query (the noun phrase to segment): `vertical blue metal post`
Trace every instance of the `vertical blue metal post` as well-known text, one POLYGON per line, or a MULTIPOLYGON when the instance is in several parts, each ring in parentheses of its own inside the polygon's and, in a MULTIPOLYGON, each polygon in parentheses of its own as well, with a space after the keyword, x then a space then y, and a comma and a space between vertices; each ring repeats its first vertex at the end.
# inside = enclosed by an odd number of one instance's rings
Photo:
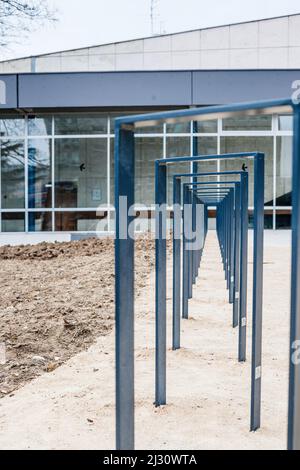
MULTIPOLYGON (((192 143, 193 147, 192 150, 192 155, 197 157, 198 153, 198 138, 196 134, 198 133, 198 123, 195 121, 192 122, 193 139, 192 143)), ((198 251, 194 250, 192 251, 193 279, 193 284, 197 283, 196 282, 197 275, 198 271, 197 264, 197 255, 198 251)), ((193 215, 192 230, 194 234, 196 230, 196 210, 197 198, 195 194, 193 196, 193 215)), ((193 162, 192 165, 192 172, 194 173, 198 173, 198 166, 199 166, 198 162, 193 162)), ((197 183, 198 178, 197 177, 193 177, 193 183, 197 183)))
POLYGON ((253 304, 252 363, 251 406, 251 431, 255 431, 260 428, 261 418, 261 389, 262 367, 262 318, 263 296, 263 264, 264 242, 264 173, 265 169, 264 160, 264 154, 258 154, 254 161, 254 211, 253 268, 253 304))
POLYGON ((242 184, 241 211, 241 234, 240 267, 240 297, 239 340, 239 348, 238 352, 239 362, 246 362, 246 347, 247 325, 247 289, 248 267, 248 173, 244 172, 241 177, 242 184))
POLYGON ((181 310, 180 306, 181 298, 181 216, 181 178, 174 178, 174 200, 173 198, 174 209, 173 242, 173 350, 176 350, 180 348, 180 330, 181 310))
POLYGON ((187 223, 187 215, 186 210, 188 202, 188 188, 184 185, 183 198, 183 262, 182 283, 183 287, 182 289, 183 293, 182 300, 182 316, 184 319, 188 319, 188 291, 189 287, 188 270, 188 252, 186 248, 187 240, 186 241, 187 223))
POLYGON ((234 294, 233 317, 233 328, 236 328, 238 326, 239 318, 239 308, 240 286, 240 237, 241 223, 240 219, 241 215, 241 185, 239 182, 236 186, 235 209, 235 242, 234 265, 234 294))
POLYGON ((291 317, 290 340, 290 355, 289 359, 290 363, 289 398, 288 431, 288 450, 300 450, 300 367, 298 351, 299 353, 300 337, 300 105, 294 105, 294 129, 293 152, 293 170, 292 193, 292 203, 293 207, 292 216, 292 258, 291 281, 291 317))
POLYGON ((115 262, 116 316, 116 444, 117 450, 134 450, 134 444, 134 240, 128 236, 128 227, 134 218, 128 216, 128 210, 124 214, 124 209, 120 205, 120 196, 126 197, 128 208, 134 204, 134 131, 121 129, 116 122, 115 133, 116 137, 115 148, 115 173, 116 187, 115 191, 116 221, 115 262))
POLYGON ((166 267, 166 214, 165 210, 167 199, 167 170, 165 165, 161 165, 156 161, 155 172, 155 187, 156 219, 156 298, 156 375, 155 402, 156 406, 166 405, 166 315, 166 278, 167 274, 166 267))
MULTIPOLYGON (((187 211, 188 217, 188 238, 189 246, 192 242, 193 221, 194 207, 194 203, 193 205, 194 197, 193 193, 190 189, 188 192, 188 198, 189 210, 187 211)), ((188 298, 192 300, 193 292, 193 259, 194 259, 193 255, 194 251, 190 249, 188 251, 188 298)))

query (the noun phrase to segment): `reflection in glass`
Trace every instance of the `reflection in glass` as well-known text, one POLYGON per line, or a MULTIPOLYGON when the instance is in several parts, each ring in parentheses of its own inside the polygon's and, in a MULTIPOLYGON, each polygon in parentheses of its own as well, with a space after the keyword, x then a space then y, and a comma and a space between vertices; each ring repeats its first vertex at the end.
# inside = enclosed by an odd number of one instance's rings
POLYGON ((155 203, 154 194, 155 160, 163 158, 163 138, 153 138, 144 137, 135 139, 135 198, 136 204, 151 204, 155 203))
POLYGON ((279 116, 279 130, 282 131, 293 131, 293 116, 291 115, 281 115, 283 116, 279 116))
POLYGON ((14 116, 10 116, 0 119, 0 136, 15 137, 24 136, 25 134, 25 119, 23 118, 18 117, 14 116))
POLYGON ((107 115, 97 114, 86 114, 76 115, 72 114, 70 115, 59 115, 55 117, 55 135, 84 135, 107 134, 107 115))
POLYGON ((276 229, 291 229, 292 220, 291 212, 289 211, 276 211, 276 229))
POLYGON ((83 211, 81 212, 55 212, 55 231, 77 232, 75 231, 85 232, 108 231, 108 211, 83 211))
POLYGON ((276 197, 276 206, 292 206, 292 196, 291 198, 292 190, 292 137, 288 136, 282 137, 277 137, 277 148, 276 183, 277 192, 276 197))
POLYGON ((25 230, 25 214, 23 213, 2 213, 1 217, 2 221, 2 232, 24 232, 25 230))
POLYGON ((70 139, 57 139, 55 142, 55 206, 68 208, 79 207, 83 208, 96 207, 107 202, 107 139, 68 138, 70 139))
POLYGON ((52 213, 50 212, 29 212, 28 215, 28 228, 30 232, 35 232, 52 231, 52 213))
POLYGON ((48 208, 52 207, 52 184, 51 163, 52 159, 51 143, 51 139, 30 139, 28 143, 28 208, 41 208, 43 207, 48 208))
POLYGON ((28 134, 32 136, 42 136, 51 135, 52 133, 52 117, 50 116, 29 116, 28 119, 28 134))
POLYGON ((168 158, 177 157, 189 156, 191 155, 191 151, 190 144, 191 140, 190 137, 169 137, 167 138, 166 149, 166 154, 168 158))
POLYGON ((24 152, 24 143, 20 140, 0 140, 1 171, 1 194, 2 208, 8 209, 25 208, 25 172, 24 167, 25 163, 24 152))
MULTIPOLYGON (((268 230, 272 230, 273 228, 273 212, 271 211, 266 211, 265 209, 264 216, 264 229, 268 230)), ((252 229, 254 228, 254 220, 253 211, 249 211, 249 228, 252 229)))
POLYGON ((272 131, 272 116, 241 116, 239 117, 234 117, 223 119, 223 130, 228 131, 272 131))
MULTIPOLYGON (((265 206, 273 205, 273 137, 254 137, 250 136, 248 137, 221 137, 221 153, 261 152, 265 154, 265 206)), ((221 160, 221 171, 241 171, 243 163, 248 167, 249 177, 249 206, 253 206, 254 202, 253 194, 254 188, 254 168, 253 159, 248 158, 246 159, 235 159, 221 160)))
MULTIPOLYGON (((191 163, 183 164, 178 163, 167 166, 168 184, 168 204, 172 204, 173 200, 173 176, 177 173, 191 173, 191 163)), ((217 154, 217 137, 198 137, 198 154, 200 155, 217 154)), ((175 156, 180 156, 180 151, 186 152, 181 155, 184 156, 188 156, 190 153, 190 140, 186 138, 183 138, 185 143, 180 143, 177 146, 177 150, 172 148, 172 145, 169 144, 169 148, 172 153, 179 153, 175 156)), ((198 172, 212 172, 217 171, 217 164, 216 160, 212 161, 204 161, 198 164, 198 172)), ((172 144, 176 146, 177 142, 176 140, 172 140, 172 144)), ((183 139, 179 137, 178 139, 183 139)))
POLYGON ((210 120, 206 121, 201 121, 197 122, 198 133, 217 133, 218 129, 218 124, 217 120, 210 120))
MULTIPOLYGON (((166 146, 166 151, 167 157, 176 157, 191 156, 191 141, 190 137, 167 137, 166 146)), ((167 166, 167 179, 168 183, 167 194, 167 201, 170 206, 173 202, 173 176, 176 174, 186 172, 190 172, 190 164, 175 163, 167 166)))
POLYGON ((177 134, 186 133, 190 133, 191 127, 190 122, 182 122, 184 123, 168 124, 166 126, 166 132, 169 133, 179 133, 177 134))

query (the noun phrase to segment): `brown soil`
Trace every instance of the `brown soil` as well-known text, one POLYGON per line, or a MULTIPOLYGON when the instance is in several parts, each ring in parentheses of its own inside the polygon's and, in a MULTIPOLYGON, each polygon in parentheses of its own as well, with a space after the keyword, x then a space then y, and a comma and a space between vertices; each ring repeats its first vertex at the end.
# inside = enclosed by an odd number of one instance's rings
MULTIPOLYGON (((110 239, 94 239, 65 243, 44 243, 34 246, 4 247, 0 248, 1 269, 0 290, 0 343, 5 344, 6 352, 6 363, 0 366, 0 397, 8 395, 42 373, 51 372, 75 354, 88 348, 99 336, 106 335, 111 331, 114 319, 114 241, 110 239)), ((154 242, 148 237, 138 239, 136 245, 136 255, 139 261, 136 265, 137 297, 148 280, 154 261, 154 242)))

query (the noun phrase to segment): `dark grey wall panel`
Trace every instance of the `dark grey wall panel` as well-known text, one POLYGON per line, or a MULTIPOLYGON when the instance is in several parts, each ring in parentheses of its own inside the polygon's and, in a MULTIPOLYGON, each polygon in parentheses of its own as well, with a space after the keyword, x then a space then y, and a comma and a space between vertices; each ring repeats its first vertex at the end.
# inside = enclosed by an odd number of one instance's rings
POLYGON ((134 106, 191 105, 191 72, 117 72, 115 73, 91 73, 49 74, 31 74, 19 76, 19 107, 23 108, 56 107, 71 107, 134 106))
POLYGON ((204 71, 132 72, 85 73, 40 74, 0 75, 0 108, 58 108, 103 107, 158 106, 178 106, 224 104, 232 102, 272 99, 292 96, 292 83, 300 78, 300 70, 265 70, 233 71, 204 71), (19 87, 17 92, 18 81, 19 87))
POLYGON ((265 70, 255 71, 201 71, 193 72, 193 98, 192 100, 194 105, 224 104, 235 102, 240 102, 281 98, 286 98, 292 96, 292 83, 296 80, 300 80, 300 70, 276 70, 265 70))
POLYGON ((15 108, 17 107, 17 75, 0 75, 0 109, 4 109, 15 108))

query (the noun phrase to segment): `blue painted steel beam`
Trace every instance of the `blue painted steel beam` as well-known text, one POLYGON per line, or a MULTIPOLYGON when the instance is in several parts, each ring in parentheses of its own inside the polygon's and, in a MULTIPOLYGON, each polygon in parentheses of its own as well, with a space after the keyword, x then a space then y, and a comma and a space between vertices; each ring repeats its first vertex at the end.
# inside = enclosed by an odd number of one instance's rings
MULTIPOLYGON (((241 211, 241 203, 240 196, 237 196, 236 206, 236 210, 239 210, 239 215, 236 222, 236 247, 234 256, 235 258, 235 264, 234 269, 235 273, 234 277, 235 293, 235 297, 233 311, 233 327, 238 326, 239 318, 239 302, 241 297, 240 292, 240 274, 242 267, 236 265, 242 259, 247 259, 247 255, 244 254, 242 258, 239 252, 241 244, 240 235, 239 237, 241 224, 239 219, 241 211)), ((241 182, 235 181, 212 181, 203 182, 199 185, 194 185, 209 188, 215 188, 215 184, 222 187, 225 185, 232 185, 239 189, 239 195, 240 193, 240 184, 248 193, 248 184, 243 186, 244 179, 248 180, 248 174, 243 171, 228 171, 226 172, 218 172, 196 173, 198 178, 210 176, 238 176, 241 182)), ((173 288, 173 324, 175 324, 175 318, 180 318, 180 294, 177 288, 176 293, 173 288)), ((174 190, 173 193, 175 193, 175 186, 181 183, 181 177, 193 177, 196 175, 189 173, 182 173, 173 176, 173 186, 174 190)), ((173 279, 176 279, 178 275, 176 271, 177 263, 179 266, 180 260, 174 260, 173 265, 173 279)), ((184 318, 188 318, 188 300, 185 298, 184 318)), ((180 333, 176 331, 173 331, 173 337, 179 335, 180 333)), ((180 328, 180 320, 176 322, 176 327, 180 328)), ((218 203, 218 201, 210 200, 210 203, 218 203)), ((173 349, 176 347, 173 340, 173 349)), ((202 202, 206 202, 205 201, 202 197, 202 202)), ((248 214, 248 206, 246 210, 248 214)), ((174 229, 173 236, 174 237, 175 230, 174 229)), ((183 287, 183 293, 184 291, 184 285, 183 287)))
MULTIPOLYGON (((166 352, 167 348, 166 343, 166 279, 167 273, 166 268, 167 264, 166 245, 166 214, 159 210, 156 219, 156 238, 155 242, 156 248, 156 295, 155 293, 156 302, 156 379, 155 402, 156 406, 166 405, 166 352)), ((163 207, 167 202, 167 168, 156 163, 155 168, 155 201, 157 207, 163 207)))
MULTIPOLYGON (((133 399, 134 382, 133 371, 134 360, 133 355, 133 309, 133 258, 134 250, 133 243, 130 239, 123 240, 120 236, 120 228, 118 228, 118 220, 120 213, 118 200, 120 195, 128 196, 129 200, 134 198, 134 153, 133 126, 134 122, 149 124, 156 121, 171 122, 206 119, 242 114, 254 115, 289 111, 294 109, 295 115, 294 123, 293 185, 296 211, 293 210, 292 288, 291 325, 291 339, 295 338, 299 339, 300 307, 299 297, 300 279, 298 234, 300 227, 300 215, 297 211, 298 191, 300 186, 299 153, 299 107, 294 107, 290 99, 248 103, 161 113, 155 113, 151 115, 130 116, 117 119, 115 124, 116 140, 115 152, 116 172, 116 216, 117 220, 116 261, 116 381, 117 389, 116 393, 117 403, 116 409, 117 423, 117 447, 121 449, 133 448, 134 436, 132 423, 134 418, 133 399), (121 435, 126 431, 126 436, 121 435)), ((291 366, 291 381, 289 401, 290 406, 289 419, 289 445, 294 449, 299 443, 300 435, 298 426, 299 420, 299 401, 300 395, 299 376, 298 367, 291 366)), ((295 345, 291 340, 291 354, 295 345)), ((176 163, 187 160, 176 159, 176 163)))
POLYGON ((215 106, 172 111, 151 113, 152 114, 135 115, 118 118, 118 122, 120 125, 125 127, 135 125, 137 128, 139 124, 147 126, 154 125, 159 122, 168 122, 172 124, 179 122, 193 121, 208 120, 223 117, 229 117, 233 114, 236 115, 239 113, 243 115, 247 115, 283 113, 290 113, 293 109, 293 101, 289 98, 287 99, 269 100, 263 101, 215 106))
POLYGON ((181 205, 181 182, 178 178, 174 180, 173 202, 174 208, 173 245, 173 334, 173 338, 172 342, 174 351, 180 348, 180 315, 181 283, 181 220, 182 216, 181 205), (176 214, 174 210, 178 210, 181 212, 176 214))
POLYGON ((128 215, 127 210, 120 206, 120 197, 126 197, 128 207, 134 204, 134 180, 135 176, 134 161, 134 135, 132 131, 121 129, 116 122, 115 163, 116 197, 115 201, 116 209, 115 269, 116 317, 116 444, 117 450, 134 450, 134 241, 128 234, 128 226, 134 219, 128 215))
POLYGON ((251 431, 255 431, 260 428, 261 422, 261 399, 262 357, 262 317, 263 295, 263 263, 264 241, 264 181, 265 163, 263 154, 259 154, 254 161, 254 236, 253 245, 254 249, 253 260, 253 299, 252 352, 252 375, 251 398, 251 431))
POLYGON ((291 308, 290 341, 290 355, 289 359, 290 367, 289 392, 288 433, 288 450, 300 450, 300 365, 299 356, 300 334, 300 191, 300 106, 295 104, 294 111, 294 120, 293 127, 294 131, 293 150, 293 168, 292 191, 292 204, 293 208, 292 217, 292 257, 291 280, 291 308))

